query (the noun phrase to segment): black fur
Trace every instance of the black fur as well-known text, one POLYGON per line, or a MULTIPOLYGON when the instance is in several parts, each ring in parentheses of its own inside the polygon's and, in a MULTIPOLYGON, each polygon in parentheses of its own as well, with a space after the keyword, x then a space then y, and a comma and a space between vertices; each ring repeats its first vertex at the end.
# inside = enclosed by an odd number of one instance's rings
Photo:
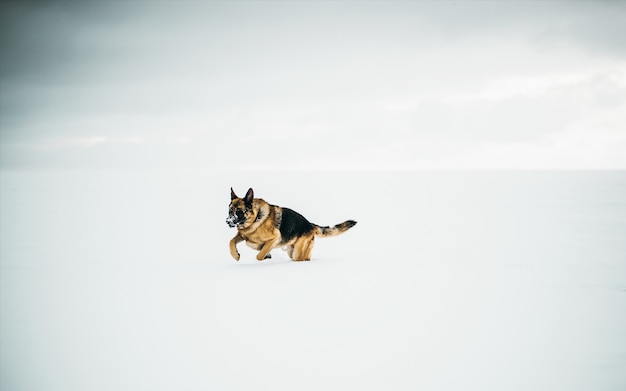
POLYGON ((305 217, 294 211, 288 208, 282 208, 282 221, 279 229, 281 234, 282 242, 285 243, 295 237, 301 236, 310 232, 314 229, 314 225, 308 221, 305 217))
POLYGON ((343 228, 349 229, 357 224, 357 222, 353 220, 347 220, 346 222, 339 224, 343 228))
POLYGON ((247 208, 250 209, 252 208, 254 196, 254 193, 252 188, 250 188, 247 192, 245 198, 244 197, 244 202, 247 208))

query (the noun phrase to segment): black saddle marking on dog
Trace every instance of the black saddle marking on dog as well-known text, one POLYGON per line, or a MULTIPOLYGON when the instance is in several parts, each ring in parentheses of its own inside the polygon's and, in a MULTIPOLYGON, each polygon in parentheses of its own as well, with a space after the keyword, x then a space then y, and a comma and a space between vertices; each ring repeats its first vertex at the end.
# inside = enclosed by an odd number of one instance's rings
POLYGON ((287 242, 295 237, 301 236, 310 232, 314 229, 314 225, 307 220, 304 216, 288 208, 282 207, 282 220, 279 228, 283 242, 287 242))

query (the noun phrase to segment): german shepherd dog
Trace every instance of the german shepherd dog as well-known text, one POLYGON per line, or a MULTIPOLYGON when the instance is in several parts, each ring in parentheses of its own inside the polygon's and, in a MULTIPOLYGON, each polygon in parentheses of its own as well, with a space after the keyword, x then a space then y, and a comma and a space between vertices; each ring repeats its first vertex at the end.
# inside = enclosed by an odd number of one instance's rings
POLYGON ((237 262, 240 258, 236 245, 244 240, 248 246, 259 251, 256 257, 258 261, 271 258, 270 250, 280 247, 287 251, 290 258, 295 261, 310 261, 315 236, 326 237, 339 235, 355 225, 357 221, 349 220, 331 227, 325 226, 319 226, 310 222, 304 217, 291 209, 269 204, 261 198, 254 198, 254 193, 251 187, 243 198, 238 197, 231 187, 231 201, 229 207, 229 214, 226 222, 231 228, 236 227, 237 233, 230 242, 230 253, 237 262))

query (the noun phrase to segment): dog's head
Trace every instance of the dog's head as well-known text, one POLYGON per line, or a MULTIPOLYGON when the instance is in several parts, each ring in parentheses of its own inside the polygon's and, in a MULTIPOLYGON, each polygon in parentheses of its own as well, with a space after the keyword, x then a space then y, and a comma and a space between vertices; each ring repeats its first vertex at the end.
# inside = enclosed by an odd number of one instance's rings
POLYGON ((226 222, 231 228, 236 227, 240 227, 254 217, 253 207, 254 193, 252 187, 248 190, 244 198, 241 198, 236 195, 231 187, 231 201, 229 207, 229 213, 226 222))

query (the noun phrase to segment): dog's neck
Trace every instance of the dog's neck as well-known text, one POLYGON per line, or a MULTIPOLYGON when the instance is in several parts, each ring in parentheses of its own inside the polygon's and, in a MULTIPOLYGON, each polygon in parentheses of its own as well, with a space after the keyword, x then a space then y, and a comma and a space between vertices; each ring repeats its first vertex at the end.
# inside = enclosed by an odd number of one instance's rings
POLYGON ((262 200, 254 199, 254 203, 257 205, 253 205, 253 210, 257 209, 257 213, 253 221, 249 224, 245 224, 237 227, 241 231, 254 230, 266 219, 270 212, 268 204, 262 200))

